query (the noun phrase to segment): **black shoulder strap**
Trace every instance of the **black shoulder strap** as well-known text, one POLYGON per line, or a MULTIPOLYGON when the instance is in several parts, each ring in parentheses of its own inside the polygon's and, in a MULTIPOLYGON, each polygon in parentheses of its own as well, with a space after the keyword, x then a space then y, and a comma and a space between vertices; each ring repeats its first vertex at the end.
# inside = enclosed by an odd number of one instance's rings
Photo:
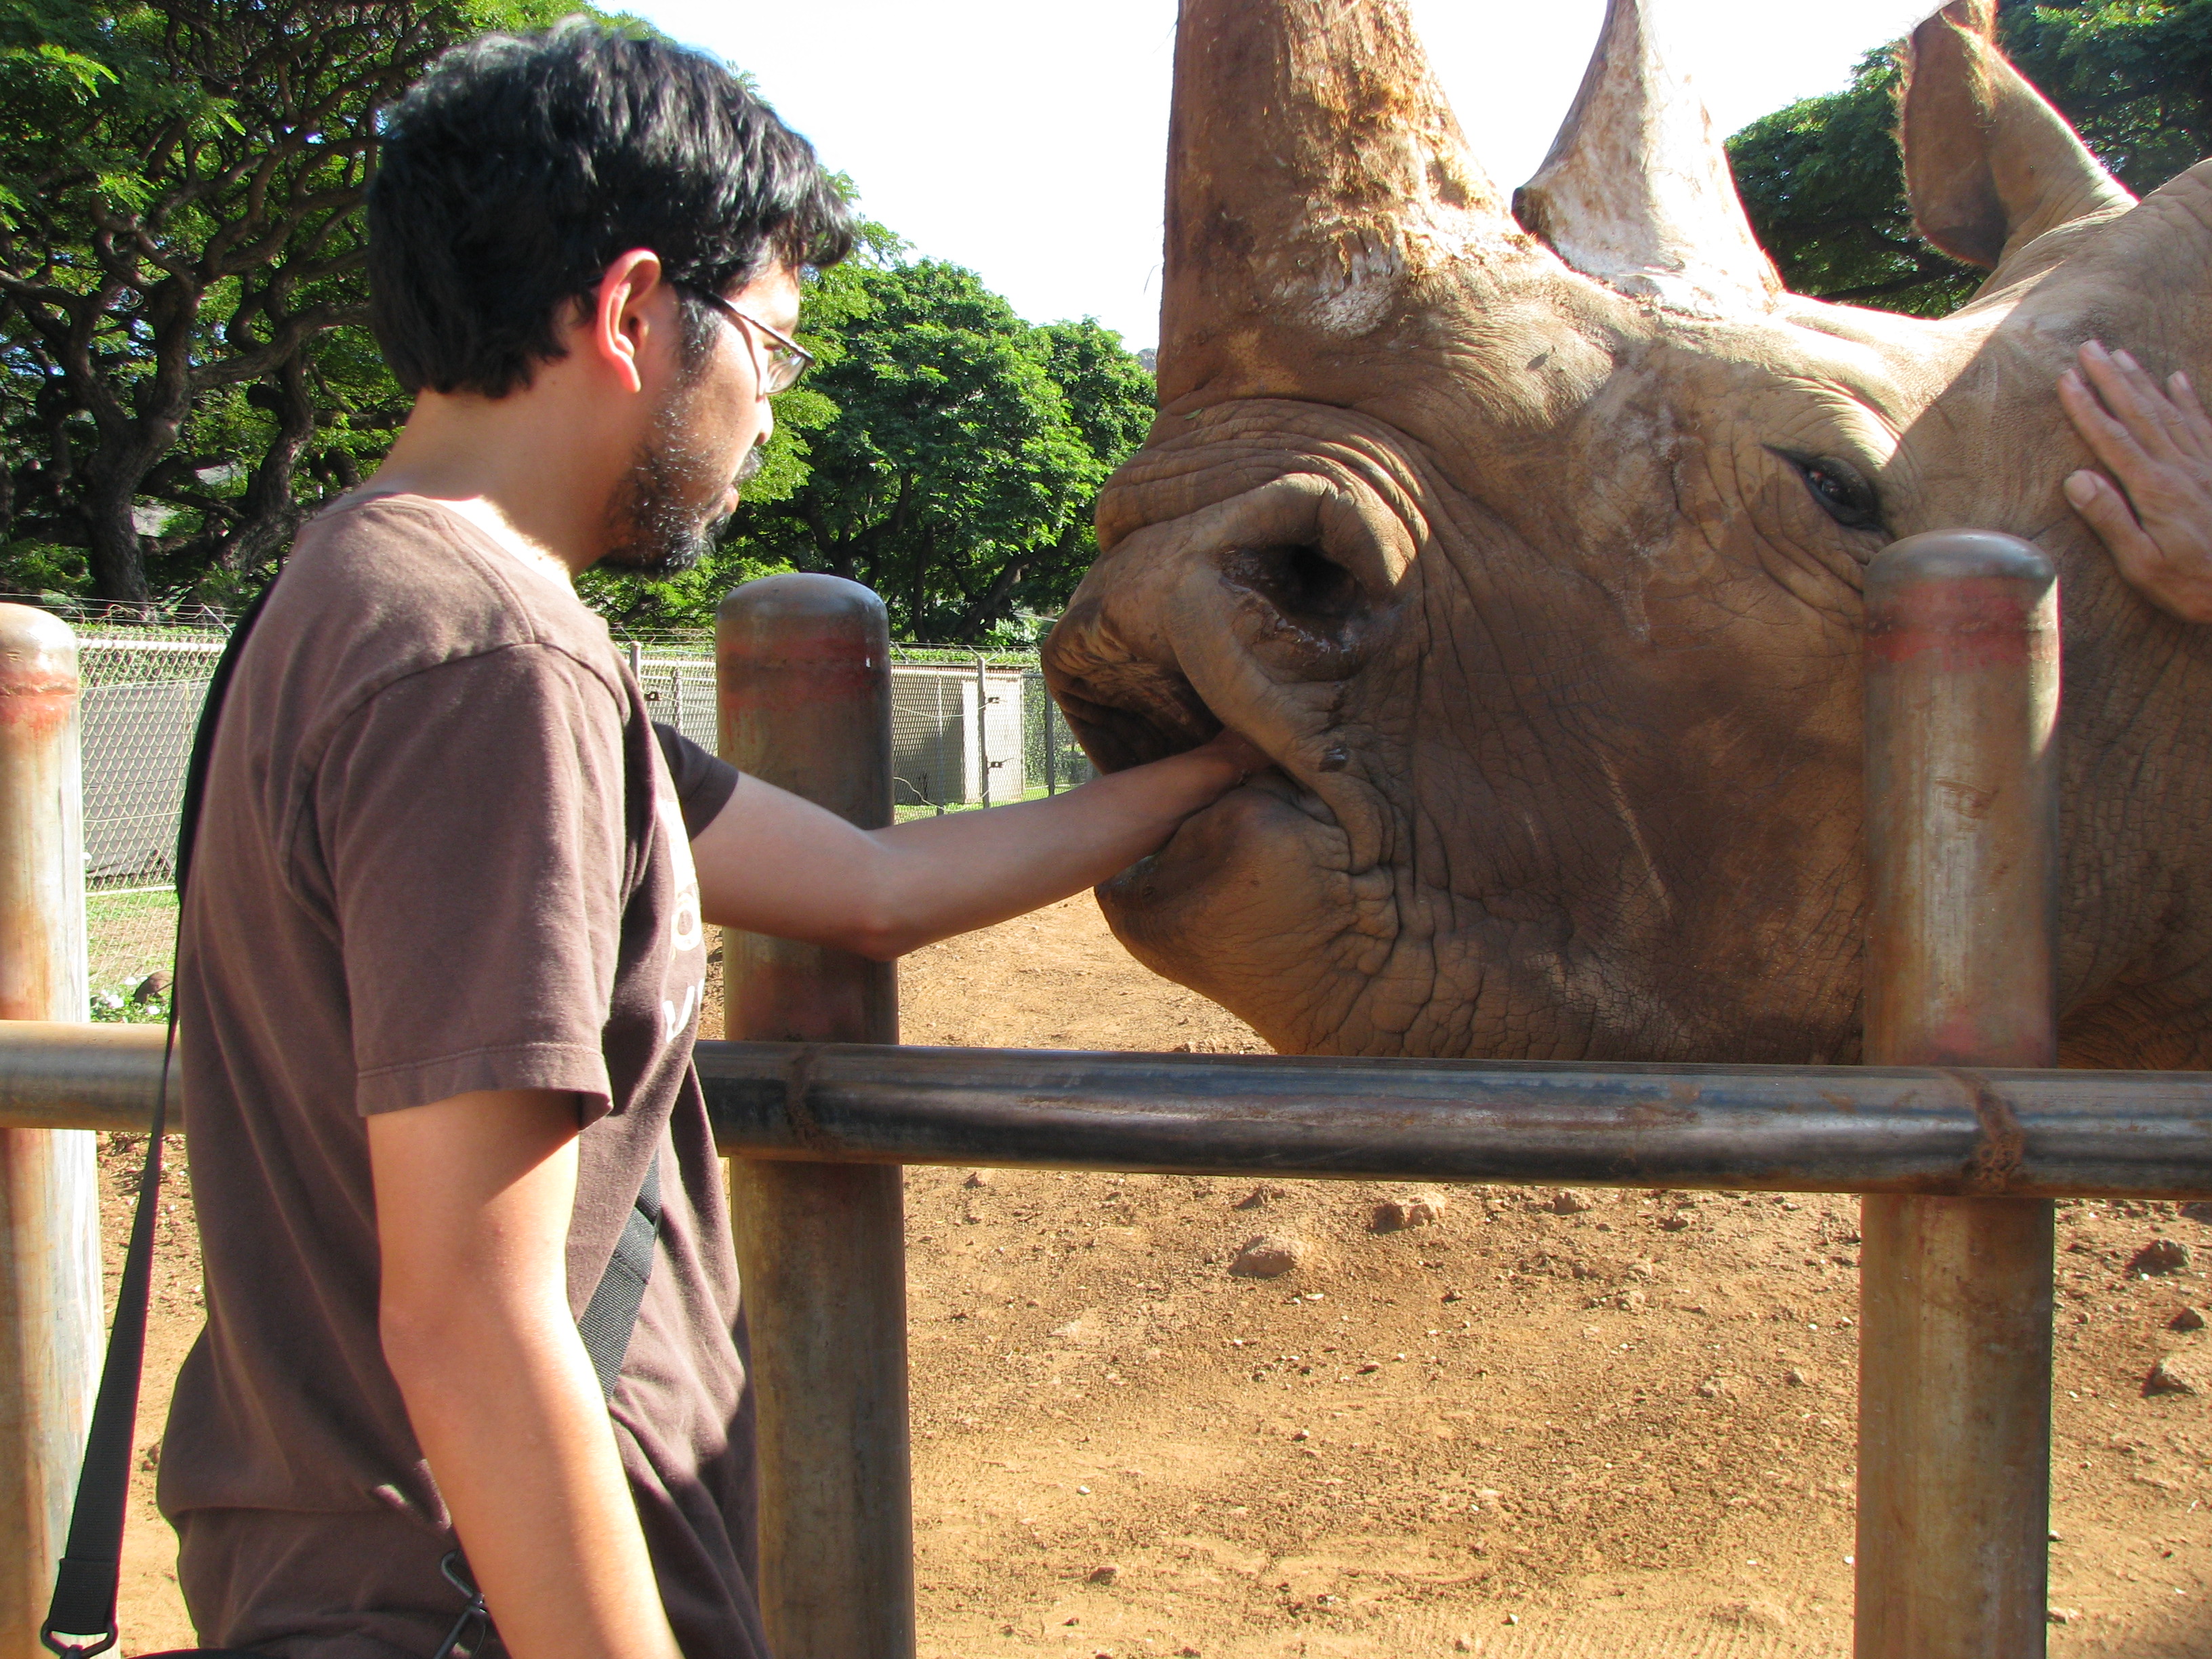
POLYGON ((579 1331, 605 1395, 611 1398, 640 1311, 646 1286, 651 1274, 662 1214, 657 1146, 647 1165, 643 1182, 608 1264, 579 1323, 579 1331))
MULTIPOLYGON (((170 1074, 173 1066, 179 1000, 173 945, 173 970, 163 1068, 108 1341, 55 1592, 40 1635, 44 1646, 64 1659, 90 1659, 113 1646, 118 1638, 116 1609, 136 1413, 140 1389, 170 1074)), ((635 1323, 653 1264, 662 1211, 656 1151, 616 1250, 578 1326, 605 1395, 611 1395, 635 1323)), ((180 934, 185 890, 221 711, 244 646, 276 586, 273 577, 243 611, 217 662, 196 724, 183 790, 174 864, 180 934)))

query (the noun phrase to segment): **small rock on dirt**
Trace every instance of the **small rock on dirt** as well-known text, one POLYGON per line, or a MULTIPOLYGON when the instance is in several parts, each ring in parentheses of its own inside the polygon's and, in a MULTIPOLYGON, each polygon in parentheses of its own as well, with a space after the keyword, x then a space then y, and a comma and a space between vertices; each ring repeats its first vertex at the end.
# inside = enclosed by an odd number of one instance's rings
POLYGON ((1462 1634, 1455 1638, 1454 1643, 1454 1650, 1458 1652, 1466 1653, 1474 1651, 1474 1643, 1469 1636, 1462 1634))
POLYGON ((1726 1625, 1756 1630, 1774 1631, 1786 1627, 1790 1622, 1787 1613, 1779 1606, 1766 1600, 1725 1603, 1712 1609, 1711 1615, 1716 1621, 1726 1625))
POLYGON ((2148 1395, 2171 1394, 2197 1395, 2206 1391, 2203 1377, 2193 1366, 2175 1356, 2169 1355, 2160 1359, 2154 1365, 2146 1380, 2143 1391, 2148 1395))
POLYGON ((2082 1617, 2081 1610, 2078 1608, 2057 1607, 2047 1607, 2046 1617, 2048 1623, 2054 1625, 2067 1625, 2080 1621, 2082 1617))
POLYGON ((1784 1381, 1788 1387, 1803 1387, 1808 1385, 1808 1379, 1805 1372, 1800 1368, 1793 1367, 1784 1370, 1784 1381))
POLYGON ((2129 1263, 2128 1272, 2148 1275, 2165 1275, 2185 1271, 2191 1266, 2192 1254, 2188 1246, 2178 1241, 2160 1238, 2152 1241, 2137 1252, 2129 1263))
POLYGON ((965 1188, 972 1189, 986 1188, 994 1184, 994 1172, 988 1169, 975 1169, 969 1174, 963 1184, 965 1188))
POLYGON ((1110 1585, 1118 1582, 1121 1570, 1118 1564, 1106 1563, 1095 1567, 1088 1575, 1088 1582, 1096 1584, 1110 1585))
POLYGON ((2207 1322, 2203 1312, 2197 1308, 2185 1306, 2174 1315, 2169 1322, 2169 1328, 2177 1331, 2191 1332, 2203 1329, 2207 1322))
POLYGON ((1255 1186, 1231 1206, 1236 1209, 1246 1211, 1263 1208, 1272 1202, 1286 1196, 1286 1190, 1281 1187, 1264 1184, 1255 1186))
POLYGON ((1271 1279, 1286 1274, 1297 1267, 1306 1253, 1303 1242, 1285 1236, 1260 1235, 1247 1241, 1231 1264, 1230 1271, 1233 1275, 1271 1279))
POLYGON ((1370 1220, 1373 1231, 1383 1233, 1428 1225, 1437 1218, 1442 1206, 1438 1200, 1425 1198, 1386 1200, 1376 1206, 1370 1220))
POLYGON ((1553 1213, 1569 1215, 1583 1212, 1594 1207, 1595 1200, 1589 1194, 1574 1189, 1562 1189, 1555 1194, 1549 1206, 1553 1213))

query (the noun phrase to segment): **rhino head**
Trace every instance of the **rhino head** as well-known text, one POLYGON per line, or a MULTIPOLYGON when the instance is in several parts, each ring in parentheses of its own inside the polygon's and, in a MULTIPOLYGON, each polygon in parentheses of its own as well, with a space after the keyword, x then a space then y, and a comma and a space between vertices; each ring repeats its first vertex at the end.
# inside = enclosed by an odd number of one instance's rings
POLYGON ((2080 341, 2099 337, 2159 371, 2203 367, 2212 240, 2212 162, 2136 204, 1990 44, 1990 7, 1963 0, 1917 31, 1901 130, 1917 220, 1939 247, 1992 270, 1973 304, 1928 321, 1790 295, 1754 240, 1701 106, 1656 55, 1642 0, 1613 0, 1595 58, 1549 160, 1510 206, 1475 165, 1397 0, 1182 0, 1170 150, 1158 421, 1099 503, 1100 557, 1048 643, 1047 674, 1084 743, 1109 770, 1172 752, 1232 724, 1277 762, 1099 892, 1115 931, 1146 963, 1227 1006, 1284 1051, 1445 1056, 1850 1062, 1858 1054, 1863 916, 1859 644, 1862 572, 1888 541, 1936 527, 1993 527, 2036 540, 2059 565, 2068 617, 2062 1046, 2069 1064, 2212 1065, 2208 641, 2130 591, 2060 495, 2060 479, 2086 459, 2052 392, 2080 341))

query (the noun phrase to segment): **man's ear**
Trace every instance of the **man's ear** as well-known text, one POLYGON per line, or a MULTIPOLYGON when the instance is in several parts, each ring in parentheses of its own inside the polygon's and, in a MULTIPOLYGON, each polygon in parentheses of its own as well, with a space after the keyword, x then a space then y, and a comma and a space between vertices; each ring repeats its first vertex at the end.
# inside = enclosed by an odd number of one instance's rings
POLYGON ((647 302, 667 285, 660 260, 655 252, 640 247, 621 254, 609 264, 599 283, 593 304, 586 310, 585 339, 580 343, 592 363, 613 374, 626 391, 642 392, 645 376, 640 358, 651 326, 645 308, 647 302))

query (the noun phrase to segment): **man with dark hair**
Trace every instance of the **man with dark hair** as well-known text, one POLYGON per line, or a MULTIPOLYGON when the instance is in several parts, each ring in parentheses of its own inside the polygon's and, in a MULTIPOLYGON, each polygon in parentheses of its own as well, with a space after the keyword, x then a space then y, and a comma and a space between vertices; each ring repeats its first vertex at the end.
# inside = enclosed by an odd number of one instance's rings
POLYGON ((378 337, 416 405, 377 477, 305 529, 241 657, 217 732, 185 913, 179 996, 209 1324, 179 1378, 161 1466, 161 1501, 180 1534, 180 1581, 203 1641, 291 1656, 429 1656, 451 1641, 471 1577, 516 1659, 659 1659, 764 1655, 754 1595, 751 1431, 725 1195, 690 1054, 705 964, 702 920, 887 957, 1081 890, 1142 855, 1261 763, 1234 736, 1048 800, 866 832, 727 767, 647 719, 644 698, 571 580, 596 562, 671 570, 696 555, 772 427, 769 398, 798 377, 800 275, 848 250, 848 215, 809 149, 720 65, 663 44, 573 23, 533 39, 487 39, 444 58, 393 114, 370 205, 378 337), (635 1322, 602 1380, 580 1327, 625 1232, 658 1193, 659 1218, 635 1322))

